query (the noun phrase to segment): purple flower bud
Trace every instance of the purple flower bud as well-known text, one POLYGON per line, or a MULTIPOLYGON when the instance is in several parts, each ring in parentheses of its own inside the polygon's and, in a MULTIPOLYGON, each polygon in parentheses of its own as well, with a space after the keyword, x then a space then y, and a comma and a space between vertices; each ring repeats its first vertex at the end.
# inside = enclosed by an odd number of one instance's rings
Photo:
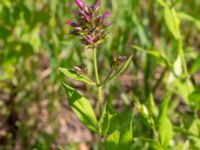
POLYGON ((67 20, 66 23, 67 24, 70 26, 72 26, 73 22, 69 20, 67 20))
POLYGON ((87 41, 89 44, 93 44, 94 39, 91 35, 87 35, 87 41))
POLYGON ((70 26, 75 27, 77 27, 77 23, 74 22, 70 20, 67 20, 66 23, 67 24, 70 26))
POLYGON ((110 15, 110 11, 106 11, 103 17, 104 20, 108 18, 110 15))
POLYGON ((93 11, 94 11, 98 10, 100 3, 100 2, 101 1, 97 0, 93 6, 92 9, 93 7, 93 11))
POLYGON ((84 4, 81 0, 75 0, 75 2, 79 8, 84 9, 85 5, 84 4))

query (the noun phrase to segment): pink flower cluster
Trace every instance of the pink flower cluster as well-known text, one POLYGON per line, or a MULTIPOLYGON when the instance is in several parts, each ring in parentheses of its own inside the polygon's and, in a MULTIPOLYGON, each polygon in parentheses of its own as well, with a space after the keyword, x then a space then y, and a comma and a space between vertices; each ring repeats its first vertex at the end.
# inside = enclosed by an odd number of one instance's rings
POLYGON ((82 43, 92 48, 98 47, 104 40, 106 36, 105 28, 106 29, 109 25, 110 27, 111 23, 106 21, 109 16, 111 12, 107 11, 103 14, 99 13, 97 13, 98 10, 100 5, 100 1, 98 0, 92 5, 90 6, 88 6, 80 0, 75 0, 76 5, 80 8, 75 12, 75 21, 68 20, 66 23, 73 28, 70 33, 79 37, 82 43))

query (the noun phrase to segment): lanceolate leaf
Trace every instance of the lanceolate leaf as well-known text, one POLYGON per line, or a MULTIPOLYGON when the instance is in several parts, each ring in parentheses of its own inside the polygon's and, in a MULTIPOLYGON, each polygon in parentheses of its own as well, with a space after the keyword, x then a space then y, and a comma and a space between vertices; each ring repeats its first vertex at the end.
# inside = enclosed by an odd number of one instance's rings
POLYGON ((151 92, 148 98, 148 110, 151 117, 157 114, 157 110, 154 100, 153 94, 151 92))
POLYGON ((157 0, 158 3, 164 8, 164 12, 165 22, 169 30, 174 37, 175 39, 179 40, 180 38, 180 30, 179 32, 180 19, 178 17, 176 12, 174 8, 171 8, 171 6, 163 1, 164 0, 157 0))
POLYGON ((73 79, 84 82, 90 85, 97 85, 95 83, 84 75, 77 72, 71 69, 59 68, 60 71, 65 75, 73 79))
POLYGON ((176 12, 172 7, 172 9, 165 7, 164 11, 165 15, 165 21, 168 28, 171 33, 174 37, 176 39, 180 39, 180 35, 179 28, 180 21, 177 16, 176 12))
POLYGON ((155 58, 161 63, 163 63, 167 66, 171 66, 170 62, 166 59, 168 58, 166 58, 159 53, 158 50, 150 50, 144 49, 136 45, 132 45, 132 48, 135 50, 143 52, 149 55, 150 55, 155 58))
POLYGON ((168 145, 170 140, 172 139, 173 135, 173 126, 167 115, 167 110, 170 97, 168 95, 162 102, 159 108, 159 114, 158 118, 157 123, 159 138, 160 143, 163 148, 166 148, 168 145))
POLYGON ((111 106, 108 101, 107 102, 104 109, 101 117, 99 123, 99 131, 101 135, 109 134, 111 133, 118 128, 119 124, 119 114, 113 110, 111 106))
POLYGON ((88 100, 84 97, 79 94, 79 93, 69 86, 65 84, 63 84, 66 92, 67 94, 69 104, 71 108, 82 123, 91 130, 95 132, 98 132, 97 128, 98 126, 97 120, 93 109, 90 104, 88 100))

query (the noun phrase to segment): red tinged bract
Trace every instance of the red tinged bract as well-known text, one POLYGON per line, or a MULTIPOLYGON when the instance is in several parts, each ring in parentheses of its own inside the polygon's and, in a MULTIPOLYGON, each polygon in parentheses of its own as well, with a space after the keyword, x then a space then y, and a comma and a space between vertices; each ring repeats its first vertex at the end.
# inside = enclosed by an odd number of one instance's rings
POLYGON ((99 8, 100 4, 100 1, 98 0, 92 5, 90 6, 88 6, 85 4, 80 0, 75 0, 75 2, 79 9, 75 11, 75 21, 71 21, 71 20, 66 21, 66 24, 72 27, 73 29, 69 32, 72 34, 79 37, 81 42, 91 48, 95 48, 99 46, 104 40, 107 34, 106 32, 106 28, 112 24, 111 22, 107 22, 107 19, 110 15, 110 11, 106 11, 102 16, 102 14, 97 12, 99 8))

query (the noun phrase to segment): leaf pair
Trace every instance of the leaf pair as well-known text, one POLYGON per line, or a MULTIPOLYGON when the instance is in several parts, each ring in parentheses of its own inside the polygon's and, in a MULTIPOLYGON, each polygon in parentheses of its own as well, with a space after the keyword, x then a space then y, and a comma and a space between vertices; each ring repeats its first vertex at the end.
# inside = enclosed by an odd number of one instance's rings
MULTIPOLYGON (((86 83, 86 84, 94 86, 96 85, 98 85, 86 76, 85 75, 75 71, 71 69, 69 69, 61 68, 60 66, 59 70, 65 75, 73 79, 86 83)), ((97 86, 102 86, 111 81, 115 78, 117 77, 126 70, 131 61, 133 56, 132 55, 121 65, 120 66, 114 73, 115 74, 110 74, 112 75, 108 77, 110 78, 105 79, 100 85, 97 86)))

